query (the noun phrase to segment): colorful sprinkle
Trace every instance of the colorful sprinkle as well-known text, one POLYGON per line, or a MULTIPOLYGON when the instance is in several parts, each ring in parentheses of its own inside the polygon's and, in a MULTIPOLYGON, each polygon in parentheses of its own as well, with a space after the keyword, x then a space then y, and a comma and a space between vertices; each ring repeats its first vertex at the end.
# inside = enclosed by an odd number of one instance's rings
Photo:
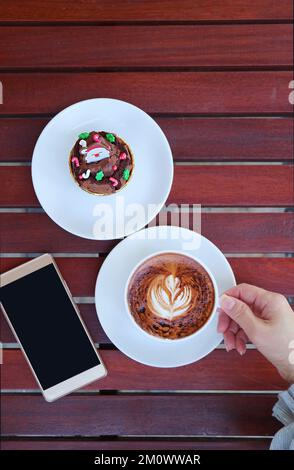
POLYGON ((118 165, 113 165, 113 168, 112 166, 113 171, 116 171, 118 167, 116 166, 118 165))
POLYGON ((125 168, 123 172, 123 175, 122 175, 125 181, 127 181, 129 178, 130 174, 130 170, 126 168, 125 168))
POLYGON ((83 132, 79 134, 79 138, 82 139, 87 139, 89 137, 90 133, 88 132, 83 132))
POLYGON ((81 174, 77 177, 81 180, 83 179, 83 178, 82 174, 81 174))
POLYGON ((87 147, 87 143, 86 140, 83 139, 79 141, 79 145, 83 147, 87 147))
POLYGON ((116 178, 110 177, 109 180, 110 181, 113 183, 112 186, 115 187, 118 185, 118 180, 116 178))
POLYGON ((89 168, 88 170, 87 168, 87 171, 83 173, 82 174, 83 179, 87 179, 89 178, 91 173, 89 168))
POLYGON ((80 166, 79 161, 77 157, 73 157, 71 160, 72 163, 76 165, 74 166, 78 168, 80 166))
POLYGON ((100 170, 96 173, 95 178, 97 181, 101 181, 103 179, 104 175, 103 171, 101 170, 100 170))
POLYGON ((93 134, 92 137, 93 141, 98 142, 100 142, 100 136, 97 134, 93 134))
POLYGON ((121 159, 119 160, 124 160, 128 157, 127 156, 125 152, 123 152, 121 153, 119 158, 121 159))
POLYGON ((112 133, 108 133, 107 135, 106 133, 106 138, 109 142, 113 142, 115 141, 115 137, 112 133))

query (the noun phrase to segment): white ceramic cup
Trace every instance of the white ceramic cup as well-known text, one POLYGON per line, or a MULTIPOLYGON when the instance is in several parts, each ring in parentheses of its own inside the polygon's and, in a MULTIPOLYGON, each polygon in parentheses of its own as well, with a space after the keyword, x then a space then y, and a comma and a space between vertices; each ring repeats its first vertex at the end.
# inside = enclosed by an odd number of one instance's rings
POLYGON ((207 328, 212 321, 218 307, 218 300, 219 296, 217 284, 215 279, 212 273, 208 267, 200 260, 196 257, 186 253, 180 251, 170 250, 164 251, 157 251, 152 254, 145 257, 137 263, 131 272, 128 278, 126 283, 124 295, 125 307, 127 313, 131 319, 133 323, 139 330, 150 337, 160 341, 167 342, 184 341, 190 339, 194 337, 207 328), (209 276, 213 284, 215 296, 214 304, 213 309, 208 319, 200 328, 190 335, 183 337, 174 339, 166 338, 159 337, 149 333, 141 327, 136 321, 133 315, 130 310, 128 302, 128 295, 129 285, 132 277, 138 268, 151 258, 161 255, 170 253, 185 256, 195 261, 201 265, 205 270, 209 276))

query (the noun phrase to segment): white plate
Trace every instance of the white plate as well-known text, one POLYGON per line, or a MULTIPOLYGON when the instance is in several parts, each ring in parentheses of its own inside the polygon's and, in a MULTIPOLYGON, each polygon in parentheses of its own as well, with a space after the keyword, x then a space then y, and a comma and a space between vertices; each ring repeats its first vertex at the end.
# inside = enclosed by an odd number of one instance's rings
POLYGON ((107 239, 120 238, 142 228, 152 220, 161 209, 169 194, 173 177, 173 165, 172 154, 166 137, 155 121, 142 110, 128 103, 113 99, 99 98, 79 102, 65 109, 54 117, 43 130, 35 146, 32 163, 32 178, 35 191, 41 205, 51 219, 64 229, 76 235, 91 239, 107 239), (135 164, 132 177, 126 187, 116 194, 108 196, 93 195, 81 190, 72 177, 69 168, 69 154, 81 131, 104 130, 115 133, 123 138, 130 146, 133 152, 135 164), (126 224, 132 214, 133 203, 141 206, 140 218, 136 226, 126 224), (97 226, 97 221, 106 211, 108 215, 113 214, 114 224, 106 223, 102 228, 97 226), (119 219, 115 216, 119 213, 119 219))
POLYGON ((112 342, 124 353, 131 358, 144 364, 157 367, 173 367, 182 366, 199 360, 218 346, 222 339, 222 335, 217 332, 217 314, 209 325, 195 336, 188 337, 183 341, 161 341, 142 331, 136 326, 126 311, 124 303, 124 288, 129 275, 133 268, 141 259, 158 251, 165 250, 181 251, 196 257, 206 265, 214 275, 220 295, 226 290, 236 284, 233 272, 227 260, 220 250, 209 240, 196 233, 184 228, 160 226, 146 229, 132 235, 121 242, 113 249, 104 262, 99 272, 96 284, 95 296, 96 308, 99 320, 105 332, 112 342))

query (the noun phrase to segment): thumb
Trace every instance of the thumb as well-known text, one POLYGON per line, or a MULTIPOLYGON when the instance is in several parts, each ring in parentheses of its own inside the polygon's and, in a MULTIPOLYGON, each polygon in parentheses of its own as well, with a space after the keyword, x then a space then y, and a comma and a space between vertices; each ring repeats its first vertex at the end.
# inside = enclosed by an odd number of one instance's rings
POLYGON ((223 295, 220 299, 220 306, 222 310, 244 330, 248 338, 252 340, 253 335, 258 325, 259 320, 254 314, 248 305, 242 301, 233 297, 227 295, 223 295))

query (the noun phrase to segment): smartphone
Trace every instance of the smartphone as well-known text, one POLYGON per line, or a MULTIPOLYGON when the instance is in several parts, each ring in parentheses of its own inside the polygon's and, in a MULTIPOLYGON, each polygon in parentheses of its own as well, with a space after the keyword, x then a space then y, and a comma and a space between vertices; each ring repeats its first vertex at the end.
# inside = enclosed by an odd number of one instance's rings
POLYGON ((106 376, 107 372, 85 327, 70 292, 57 267, 51 255, 45 254, 7 272, 1 275, 1 303, 4 314, 16 338, 20 345, 46 401, 51 402, 91 382, 106 376))

